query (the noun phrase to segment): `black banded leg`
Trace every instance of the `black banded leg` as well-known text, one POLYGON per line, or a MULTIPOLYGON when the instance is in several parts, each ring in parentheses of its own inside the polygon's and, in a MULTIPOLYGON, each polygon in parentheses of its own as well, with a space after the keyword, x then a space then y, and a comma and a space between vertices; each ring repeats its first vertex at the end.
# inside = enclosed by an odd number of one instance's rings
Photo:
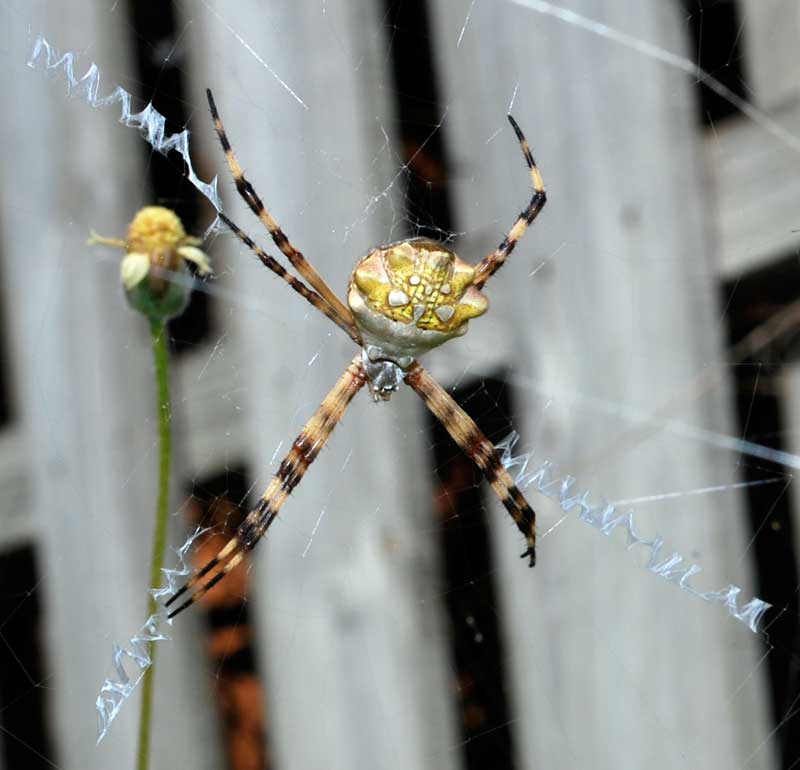
POLYGON ((528 143, 514 118, 509 114, 508 119, 514 129, 530 172, 534 192, 529 204, 520 214, 514 225, 495 251, 476 266, 473 284, 480 289, 495 272, 500 269, 512 251, 546 203, 546 195, 542 178, 535 162, 528 143))
POLYGON ((351 401, 366 382, 360 354, 355 357, 298 436, 261 498, 238 528, 236 534, 215 557, 189 579, 183 587, 166 602, 167 608, 207 576, 214 573, 212 577, 198 589, 185 601, 167 616, 171 619, 190 606, 227 575, 261 539, 277 516, 282 506, 326 443, 351 401))
POLYGON ((207 97, 215 129, 224 152, 227 164, 233 177, 238 192, 253 212, 267 229, 276 245, 303 278, 331 307, 342 323, 355 331, 355 325, 349 308, 340 300, 301 252, 293 246, 277 222, 271 215, 245 175, 233 151, 225 131, 210 89, 206 89, 207 97))
POLYGON ((326 316, 360 346, 362 343, 357 331, 340 318, 333 308, 318 294, 310 289, 261 248, 227 216, 220 212, 218 215, 221 219, 243 244, 253 251, 262 263, 269 269, 285 281, 292 289, 303 297, 317 310, 326 316))
POLYGON ((444 427, 466 455, 471 458, 482 472, 526 540, 527 548, 522 557, 529 557, 529 566, 533 567, 536 562, 536 515, 503 466, 499 455, 494 446, 471 418, 421 365, 415 363, 406 373, 405 382, 420 395, 428 408, 444 427))

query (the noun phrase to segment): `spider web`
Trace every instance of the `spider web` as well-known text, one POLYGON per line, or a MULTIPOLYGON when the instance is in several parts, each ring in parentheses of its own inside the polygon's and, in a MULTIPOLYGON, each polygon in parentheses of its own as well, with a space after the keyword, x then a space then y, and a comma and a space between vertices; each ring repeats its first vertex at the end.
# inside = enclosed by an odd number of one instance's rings
MULTIPOLYGON (((430 355, 425 362, 500 447, 539 517, 539 564, 532 572, 518 558, 520 539, 508 517, 407 388, 385 406, 359 397, 226 598, 181 616, 159 644, 153 766, 390 767, 792 767, 800 758, 794 722, 798 695, 794 597, 799 580, 763 563, 764 533, 792 552, 793 472, 800 460, 794 427, 792 268, 741 303, 753 274, 795 250, 797 238, 778 216, 748 241, 753 261, 732 264, 729 235, 717 231, 728 192, 713 188, 745 149, 760 146, 795 164, 800 134, 779 103, 764 105, 747 77, 744 88, 698 66, 715 33, 710 4, 625 17, 600 4, 520 0, 493 11, 480 0, 430 4, 412 56, 430 48, 439 89, 396 81, 394 49, 404 46, 397 8, 323 1, 301 11, 181 0, 172 35, 144 47, 160 76, 144 85, 131 53, 137 35, 129 11, 117 2, 91 12, 91 24, 49 2, 4 5, 3 88, 14 151, 3 196, 4 282, 31 292, 6 295, 10 359, 36 387, 18 398, 30 450, 26 463, 38 577, 0 621, 0 634, 32 600, 41 602, 42 668, 27 662, 20 641, 5 644, 28 685, 18 700, 0 704, 0 728, 29 766, 93 768, 132 761, 139 694, 127 693, 112 729, 97 749, 93 703, 112 667, 112 644, 125 646, 143 624, 156 453, 149 356, 143 323, 125 310, 117 292, 118 255, 89 251, 82 245, 90 228, 118 236, 137 207, 153 202, 148 173, 177 125, 143 141, 153 117, 116 126, 122 106, 98 101, 120 86, 140 111, 148 87, 156 106, 174 69, 182 73, 189 146, 166 156, 167 171, 206 184, 217 175, 225 210, 273 254, 277 251, 234 193, 206 114, 203 87, 212 86, 234 149, 254 185, 287 232, 341 296, 354 259, 378 244, 412 236, 437 237, 474 262, 494 247, 530 194, 523 159, 503 115, 512 110, 531 142, 548 188, 549 206, 487 289, 493 307, 466 337, 430 355), (222 698, 235 698, 269 717, 248 730, 270 748, 249 761, 218 739, 222 698), (13 727, 31 693, 44 691, 48 743, 33 744, 13 727), (73 51, 77 87, 67 94, 64 65, 26 67, 39 34, 61 52, 73 51), (696 124, 696 81, 708 82, 740 114, 696 124), (30 266, 19 266, 17 218, 37 245, 30 266), (762 432, 769 408, 785 410, 776 434, 762 432), (247 667, 236 638, 246 636, 252 688, 232 665, 247 667), (99 84, 80 83, 93 61, 101 73, 99 84)), ((208 237, 216 278, 194 288, 208 300, 208 331, 174 356, 174 549, 202 525, 223 533, 242 517, 237 503, 254 500, 354 351, 347 339, 260 267, 229 233, 216 228, 208 237)), ((741 185, 743 219, 781 170, 741 185)), ((752 19, 743 12, 727 58, 740 56, 752 19)), ((214 223, 214 212, 195 203, 198 233, 214 223)), ((166 206, 200 195, 177 185, 166 206)), ((787 3, 773 22, 799 23, 787 3)), ((143 667, 128 655, 129 677, 143 667)))

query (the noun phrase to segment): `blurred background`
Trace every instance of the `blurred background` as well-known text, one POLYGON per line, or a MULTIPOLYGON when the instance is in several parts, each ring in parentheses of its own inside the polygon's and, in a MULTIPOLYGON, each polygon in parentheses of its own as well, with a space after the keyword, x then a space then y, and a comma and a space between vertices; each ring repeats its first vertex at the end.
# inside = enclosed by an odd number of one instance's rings
MULTIPOLYGON (((5 0, 0 7, 0 99, 4 109, 0 217, 0 769, 134 767, 139 703, 135 694, 97 748, 94 701, 111 668, 112 644, 126 644, 144 622, 157 464, 155 401, 147 324, 126 307, 119 284, 119 253, 85 246, 89 230, 120 237, 138 208, 155 203, 176 209, 189 231, 201 236, 215 219, 209 203, 186 181, 180 156, 156 154, 138 132, 119 123, 119 106, 97 109, 67 91, 64 70, 26 65, 38 33, 58 50, 76 52, 75 76, 98 64, 101 96, 120 84, 138 110, 152 102, 172 132, 190 128, 193 168, 205 182, 217 175, 225 211, 268 250, 278 251, 234 191, 212 129, 203 89, 212 88, 230 140, 250 180, 293 242, 342 297, 354 262, 376 245, 413 236, 434 237, 475 263, 494 249, 530 197, 529 174, 505 115, 511 111, 527 135, 547 186, 548 205, 501 272, 486 286, 492 309, 461 338, 424 361, 495 442, 518 431, 516 450, 578 479, 573 491, 635 511, 637 532, 703 569, 690 582, 702 592, 741 587, 738 608, 755 596, 771 604, 756 634, 717 601, 706 601, 646 569, 649 552, 617 531, 606 536, 531 487, 526 494, 539 515, 539 560, 532 571, 519 558, 522 540, 503 509, 409 388, 382 405, 361 394, 249 562, 178 620, 159 649, 152 768, 478 770, 696 768, 791 768, 800 766, 798 623, 798 499, 792 476, 800 465, 800 264, 800 12, 794 0, 306 0, 295 2, 5 0)), ((206 242, 215 277, 197 284, 189 310, 170 326, 174 428, 171 542, 177 548, 198 523, 215 528, 191 556, 199 564, 219 547, 266 485, 299 431, 355 352, 349 340, 261 266, 229 233, 217 230, 206 242)))

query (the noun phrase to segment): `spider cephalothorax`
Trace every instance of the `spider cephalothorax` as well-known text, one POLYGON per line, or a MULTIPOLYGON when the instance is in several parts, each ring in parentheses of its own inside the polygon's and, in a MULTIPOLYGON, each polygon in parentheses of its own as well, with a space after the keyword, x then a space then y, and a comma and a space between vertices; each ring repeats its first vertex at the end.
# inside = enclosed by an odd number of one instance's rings
POLYGON ((416 392, 464 452, 476 463, 525 538, 528 547, 522 555, 534 566, 536 549, 535 514, 505 468, 494 446, 464 410, 416 360, 418 355, 466 333, 469 320, 485 313, 489 303, 480 290, 500 268, 547 200, 542 180, 524 136, 512 116, 508 116, 527 162, 533 186, 533 197, 497 248, 473 268, 439 243, 423 240, 408 240, 375 249, 358 262, 351 275, 346 306, 304 257, 291 243, 246 178, 232 150, 209 90, 208 97, 215 128, 239 193, 267 229, 274 242, 300 277, 294 275, 266 252, 223 213, 219 215, 235 235, 257 255, 261 262, 343 331, 361 349, 300 433, 261 497, 238 530, 218 554, 192 576, 167 602, 167 607, 196 586, 196 591, 168 615, 173 617, 196 601, 241 563, 245 553, 262 538, 287 499, 325 443, 357 392, 367 384, 375 400, 388 400, 403 382, 416 392))

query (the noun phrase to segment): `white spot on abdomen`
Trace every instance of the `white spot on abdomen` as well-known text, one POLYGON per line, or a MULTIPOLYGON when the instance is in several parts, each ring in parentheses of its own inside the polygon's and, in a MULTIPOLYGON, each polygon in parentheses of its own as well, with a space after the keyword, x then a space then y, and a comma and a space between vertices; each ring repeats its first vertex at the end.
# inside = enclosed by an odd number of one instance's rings
POLYGON ((454 307, 452 306, 443 305, 436 308, 434 312, 441 322, 446 323, 453 317, 454 313, 454 307))
POLYGON ((407 294, 401 290, 394 289, 388 293, 388 304, 392 307, 400 307, 408 304, 409 298, 407 294))

